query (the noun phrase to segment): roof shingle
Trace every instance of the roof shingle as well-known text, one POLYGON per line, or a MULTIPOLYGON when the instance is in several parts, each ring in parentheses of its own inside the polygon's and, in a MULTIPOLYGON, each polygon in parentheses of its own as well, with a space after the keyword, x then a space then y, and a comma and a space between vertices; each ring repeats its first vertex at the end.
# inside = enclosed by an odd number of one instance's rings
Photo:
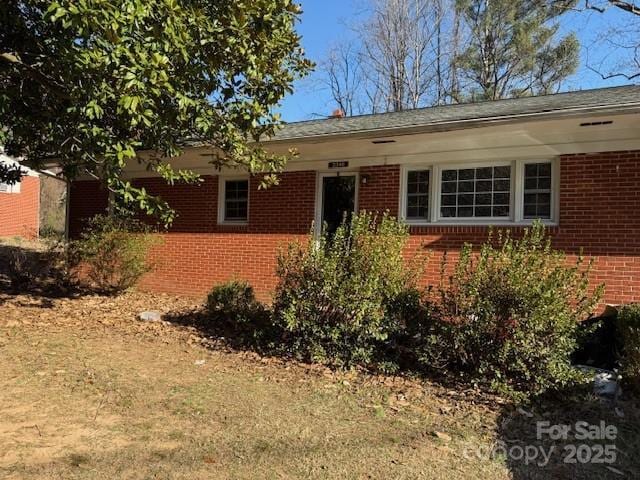
POLYGON ((552 114, 574 110, 605 107, 620 107, 629 105, 640 104, 640 85, 626 86, 587 90, 531 97, 431 107, 398 112, 306 121, 287 124, 271 140, 280 141, 318 137, 390 130, 418 127, 441 126, 458 122, 487 120, 548 113, 552 114))

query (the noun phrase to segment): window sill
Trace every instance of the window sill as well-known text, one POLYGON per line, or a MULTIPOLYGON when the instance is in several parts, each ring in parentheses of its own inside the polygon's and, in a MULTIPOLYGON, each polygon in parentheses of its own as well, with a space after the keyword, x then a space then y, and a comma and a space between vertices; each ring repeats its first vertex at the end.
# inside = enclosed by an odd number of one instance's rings
MULTIPOLYGON (((531 226, 535 220, 512 221, 510 220, 489 220, 475 221, 461 220, 457 221, 451 220, 431 222, 403 220, 409 227, 441 227, 464 226, 473 226, 482 227, 501 226, 510 227, 508 226, 521 227, 531 226)), ((560 226, 558 222, 554 220, 542 220, 543 225, 551 227, 555 227, 560 226)))
POLYGON ((235 226, 240 227, 249 225, 249 221, 224 221, 220 222, 217 222, 217 225, 222 226, 235 226))

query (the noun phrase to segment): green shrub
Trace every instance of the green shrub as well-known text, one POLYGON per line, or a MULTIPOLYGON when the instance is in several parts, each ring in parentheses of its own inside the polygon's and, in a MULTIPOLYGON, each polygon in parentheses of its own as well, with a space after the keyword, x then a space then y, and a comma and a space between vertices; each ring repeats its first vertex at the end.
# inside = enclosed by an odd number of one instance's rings
POLYGON ((117 216, 97 215, 89 221, 79 240, 75 242, 75 248, 87 270, 87 276, 99 291, 111 294, 121 292, 134 286, 141 277, 151 269, 148 259, 149 249, 158 242, 158 238, 150 227, 133 218, 125 216, 117 216))
POLYGON ((247 282, 239 281, 230 281, 215 286, 209 294, 207 298, 207 307, 210 315, 215 319, 236 324, 244 323, 251 321, 257 310, 263 308, 256 299, 253 288, 247 282))
POLYGON ((207 308, 208 312, 207 327, 219 333, 233 336, 232 342, 238 344, 255 348, 272 353, 281 337, 281 333, 271 320, 271 312, 261 303, 256 299, 253 288, 245 281, 229 281, 215 286, 209 294, 207 300, 207 308))
POLYGON ((451 276, 446 276, 447 260, 443 261, 442 280, 432 299, 435 322, 426 322, 421 353, 422 360, 429 367, 445 368, 463 374, 473 381, 484 383, 501 392, 517 396, 542 393, 548 389, 563 387, 576 379, 576 370, 571 366, 570 357, 576 346, 577 324, 591 314, 601 295, 602 286, 590 293, 588 278, 590 267, 580 259, 573 265, 569 265, 563 253, 553 250, 543 225, 538 222, 524 232, 522 238, 514 240, 508 232, 499 234, 495 242, 491 235, 475 255, 470 244, 464 247, 451 276))
POLYGON ((417 269, 406 265, 402 254, 408 238, 408 228, 386 214, 380 217, 367 213, 361 213, 344 222, 333 235, 322 234, 316 239, 313 232, 307 246, 295 242, 279 255, 277 265, 278 284, 274 304, 274 319, 287 334, 286 342, 297 356, 309 361, 319 361, 341 366, 356 364, 370 364, 380 359, 380 353, 402 325, 402 313, 408 308, 402 304, 411 298, 405 293, 415 285, 417 269))
POLYGON ((640 396, 640 304, 631 304, 623 307, 619 312, 616 324, 616 328, 620 349, 620 357, 619 359, 621 372, 624 385, 636 394, 640 396))

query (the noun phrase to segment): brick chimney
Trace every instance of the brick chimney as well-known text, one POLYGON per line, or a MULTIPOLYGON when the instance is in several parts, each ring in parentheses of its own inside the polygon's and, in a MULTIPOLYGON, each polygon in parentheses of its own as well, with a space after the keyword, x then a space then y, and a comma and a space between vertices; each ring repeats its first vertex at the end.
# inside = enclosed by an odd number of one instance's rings
POLYGON ((346 116, 344 111, 340 108, 338 108, 333 111, 333 113, 328 117, 332 119, 337 118, 343 118, 346 116))

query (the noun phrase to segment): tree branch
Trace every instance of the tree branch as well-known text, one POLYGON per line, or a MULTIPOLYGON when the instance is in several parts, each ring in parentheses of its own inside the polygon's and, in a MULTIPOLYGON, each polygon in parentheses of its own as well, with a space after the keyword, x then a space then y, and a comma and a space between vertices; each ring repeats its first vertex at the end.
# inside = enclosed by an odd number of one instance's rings
POLYGON ((54 94, 60 98, 67 99, 71 98, 66 91, 63 85, 60 84, 55 80, 31 65, 24 63, 17 54, 10 52, 0 53, 0 59, 22 69, 28 76, 42 85, 49 87, 54 94))
POLYGON ((585 9, 589 10, 593 10, 600 13, 603 13, 611 7, 614 7, 633 14, 639 16, 640 16, 640 6, 637 6, 634 2, 619 0, 606 0, 607 6, 601 6, 592 4, 589 0, 585 0, 585 9))
POLYGON ((618 8, 633 14, 640 16, 640 7, 634 4, 635 2, 624 1, 620 0, 607 0, 610 4, 618 8))

